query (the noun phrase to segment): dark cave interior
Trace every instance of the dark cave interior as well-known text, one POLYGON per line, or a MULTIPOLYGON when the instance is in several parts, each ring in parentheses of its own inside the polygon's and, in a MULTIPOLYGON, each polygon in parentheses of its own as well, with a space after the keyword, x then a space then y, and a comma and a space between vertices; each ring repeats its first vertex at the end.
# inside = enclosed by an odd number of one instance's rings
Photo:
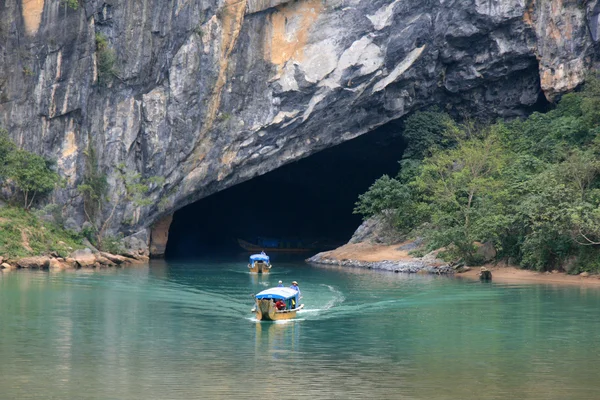
POLYGON ((361 222, 361 216, 353 214, 354 205, 359 195, 367 190, 374 181, 384 174, 395 176, 399 169, 399 161, 405 147, 401 134, 401 122, 393 121, 373 131, 346 142, 237 185, 200 200, 177 211, 174 215, 165 256, 169 259, 186 259, 245 252, 237 243, 237 238, 253 241, 258 237, 321 242, 339 245, 347 242, 361 222), (254 193, 268 193, 267 202, 264 196, 255 196, 254 193))

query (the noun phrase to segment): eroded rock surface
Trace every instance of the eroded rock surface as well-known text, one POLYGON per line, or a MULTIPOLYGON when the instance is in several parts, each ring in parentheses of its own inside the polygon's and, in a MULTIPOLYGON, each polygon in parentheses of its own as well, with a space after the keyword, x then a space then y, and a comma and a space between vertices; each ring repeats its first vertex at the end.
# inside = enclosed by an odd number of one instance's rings
POLYGON ((543 94, 550 99, 579 85, 595 60, 600 8, 595 0, 581 5, 576 1, 475 0, 431 1, 401 0, 198 0, 175 2, 152 0, 110 2, 83 0, 77 10, 60 1, 18 0, 1 4, 0 35, 0 122, 20 146, 56 159, 58 168, 68 185, 55 191, 51 200, 64 205, 64 215, 80 226, 85 218, 77 185, 83 181, 87 149, 93 148, 99 159, 99 166, 109 177, 111 204, 116 206, 110 229, 128 235, 143 231, 166 215, 205 196, 361 134, 419 108, 432 104, 489 115, 514 116, 525 114, 543 94), (117 168, 120 164, 130 173, 165 179, 151 185, 143 206, 127 200, 126 190, 117 168), (96 36, 102 34, 115 56, 113 79, 105 79, 106 71, 99 70, 96 36))

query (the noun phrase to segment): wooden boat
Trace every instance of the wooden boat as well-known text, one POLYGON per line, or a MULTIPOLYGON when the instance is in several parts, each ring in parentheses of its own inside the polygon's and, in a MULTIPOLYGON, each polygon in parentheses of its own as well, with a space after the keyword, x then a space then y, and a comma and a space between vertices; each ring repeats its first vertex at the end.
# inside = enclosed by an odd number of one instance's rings
POLYGON ((259 238, 256 244, 242 239, 237 239, 239 245, 245 250, 249 252, 256 252, 266 250, 270 252, 287 253, 302 253, 314 251, 317 247, 313 246, 305 245, 300 241, 290 240, 289 241, 272 239, 261 239, 259 238))
POLYGON ((260 321, 272 321, 292 319, 296 317, 297 311, 303 309, 305 304, 299 304, 300 297, 298 291, 290 288, 280 287, 275 287, 263 291, 255 295, 255 306, 251 311, 256 314, 256 319, 260 321), (285 304, 285 309, 279 310, 275 307, 275 301, 282 300, 285 304))
POLYGON ((270 262, 270 258, 263 252, 260 254, 255 254, 250 256, 250 260, 248 266, 249 272, 254 273, 261 273, 265 274, 269 273, 272 266, 270 262))

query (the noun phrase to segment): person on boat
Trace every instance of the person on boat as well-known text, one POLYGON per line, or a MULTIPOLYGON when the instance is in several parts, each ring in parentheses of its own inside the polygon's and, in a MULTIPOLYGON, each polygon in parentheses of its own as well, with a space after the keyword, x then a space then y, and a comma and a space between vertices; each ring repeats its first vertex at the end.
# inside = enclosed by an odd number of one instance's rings
POLYGON ((291 286, 289 287, 292 289, 296 290, 298 293, 298 298, 302 297, 301 296, 301 293, 299 287, 298 288, 298 283, 295 281, 293 281, 291 286))
POLYGON ((275 306, 277 309, 278 310, 284 310, 286 307, 285 302, 283 300, 279 299, 275 304, 275 306))
POLYGON ((277 288, 278 287, 284 287, 284 286, 281 280, 279 280, 277 288))

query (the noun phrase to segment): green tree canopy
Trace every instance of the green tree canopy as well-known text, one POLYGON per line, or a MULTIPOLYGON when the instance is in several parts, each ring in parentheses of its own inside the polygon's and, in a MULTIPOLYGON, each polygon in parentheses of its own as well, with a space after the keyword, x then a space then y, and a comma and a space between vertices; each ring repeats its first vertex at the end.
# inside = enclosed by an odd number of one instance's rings
POLYGON ((430 111, 414 114, 406 122, 406 135, 409 151, 400 162, 401 170, 397 179, 382 177, 364 194, 359 197, 355 211, 365 216, 382 215, 404 232, 418 232, 424 235, 431 249, 445 247, 451 255, 474 261, 474 243, 487 241, 494 244, 500 257, 509 257, 524 267, 541 270, 564 267, 575 257, 579 262, 573 272, 592 269, 600 270, 600 83, 596 77, 590 77, 581 91, 565 95, 554 110, 544 114, 536 113, 525 119, 491 124, 455 123, 447 114, 430 111))

